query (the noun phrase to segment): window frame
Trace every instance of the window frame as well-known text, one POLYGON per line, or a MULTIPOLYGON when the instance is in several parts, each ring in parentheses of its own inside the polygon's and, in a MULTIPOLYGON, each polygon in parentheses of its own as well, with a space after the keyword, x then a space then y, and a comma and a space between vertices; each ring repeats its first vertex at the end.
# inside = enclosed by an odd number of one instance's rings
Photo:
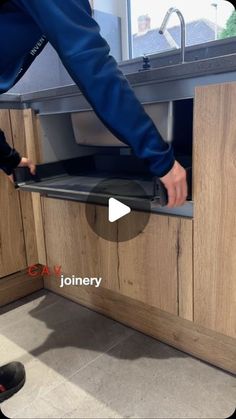
POLYGON ((127 4, 127 16, 128 34, 128 47, 129 55, 128 59, 130 60, 134 59, 133 56, 133 44, 132 27, 132 15, 131 0, 126 0, 127 4))
MULTIPOLYGON (((129 56, 128 60, 135 60, 142 59, 142 57, 133 57, 133 46, 132 25, 132 11, 131 0, 126 0, 127 2, 127 17, 128 23, 127 21, 128 27, 128 38, 129 52, 129 56)), ((190 45, 191 46, 186 46, 186 49, 193 48, 200 48, 205 46, 214 45, 220 44, 224 42, 226 43, 228 38, 228 40, 229 42, 234 38, 236 39, 236 37, 235 37, 231 37, 227 38, 214 40, 200 44, 190 45)), ((158 57, 158 55, 171 53, 167 49, 166 51, 158 52, 158 51, 153 54, 147 54, 151 60, 153 56, 154 59, 158 57)), ((229 0, 229 1, 234 7, 236 11, 236 6, 232 4, 233 3, 229 0)), ((216 58, 219 55, 215 54, 216 58)))

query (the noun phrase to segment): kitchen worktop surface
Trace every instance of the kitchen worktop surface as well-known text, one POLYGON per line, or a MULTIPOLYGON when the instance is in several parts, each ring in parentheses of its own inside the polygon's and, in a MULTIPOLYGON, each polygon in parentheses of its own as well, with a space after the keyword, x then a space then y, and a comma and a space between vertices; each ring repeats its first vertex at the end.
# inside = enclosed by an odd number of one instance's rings
MULTIPOLYGON (((236 52, 228 55, 201 59, 168 65, 154 67, 149 70, 143 71, 137 71, 130 61, 130 65, 120 65, 121 70, 123 71, 131 85, 136 88, 153 84, 157 85, 159 89, 159 100, 163 99, 162 85, 165 91, 168 84, 171 88, 168 96, 168 100, 172 99, 171 94, 175 100, 176 94, 185 97, 193 97, 193 90, 197 85, 231 81, 236 81, 236 52), (175 93, 175 85, 172 83, 182 83, 186 83, 177 86, 181 86, 181 92, 175 93)), ((24 107, 33 107, 37 107, 39 102, 53 100, 62 100, 69 97, 71 101, 74 95, 77 97, 82 94, 77 85, 73 84, 70 85, 47 89, 35 92, 26 93, 21 95, 6 94, 0 95, 0 103, 11 103, 20 104, 24 107)))
MULTIPOLYGON (((132 85, 159 82, 171 81, 188 78, 219 74, 227 72, 232 72, 236 71, 236 54, 232 54, 226 56, 200 60, 196 61, 182 63, 156 68, 152 68, 149 70, 126 74, 127 78, 132 85)), ((22 102, 26 102, 39 99, 69 95, 78 94, 79 90, 77 86, 72 84, 72 85, 36 92, 24 94, 20 97, 22 102)))

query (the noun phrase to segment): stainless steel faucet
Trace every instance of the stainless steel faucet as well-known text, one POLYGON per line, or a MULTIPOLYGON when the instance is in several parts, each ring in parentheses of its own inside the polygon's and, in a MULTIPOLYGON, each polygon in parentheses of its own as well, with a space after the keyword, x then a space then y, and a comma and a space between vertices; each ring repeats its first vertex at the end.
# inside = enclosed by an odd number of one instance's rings
POLYGON ((173 13, 176 13, 178 16, 180 20, 181 26, 181 55, 182 63, 186 62, 185 61, 185 57, 186 37, 186 26, 184 17, 180 10, 174 7, 171 7, 167 12, 164 19, 159 31, 160 34, 164 34, 165 31, 168 23, 169 19, 173 13))

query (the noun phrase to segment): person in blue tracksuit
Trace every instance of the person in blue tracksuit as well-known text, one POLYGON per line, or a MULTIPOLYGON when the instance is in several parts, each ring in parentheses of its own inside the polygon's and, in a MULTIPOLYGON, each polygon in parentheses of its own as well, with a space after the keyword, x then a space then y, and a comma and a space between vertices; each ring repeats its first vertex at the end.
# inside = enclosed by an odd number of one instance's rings
MULTIPOLYGON (((115 60, 110 54, 110 47, 100 34, 100 28, 92 16, 92 11, 88 0, 0 0, 0 94, 7 92, 10 88, 18 82, 49 41, 55 48, 68 72, 93 108, 97 115, 109 130, 121 141, 131 146, 137 157, 147 160, 151 172, 162 180, 168 191, 169 207, 179 206, 185 202, 187 195, 186 171, 174 158, 172 147, 164 142, 155 126, 136 97, 127 80, 120 70, 115 60)), ((23 386, 25 379, 24 366, 14 363, 0 367, 0 402, 6 400, 23 386)), ((13 169, 19 165, 29 167, 31 172, 35 174, 35 164, 26 157, 22 157, 15 149, 10 147, 6 140, 4 133, 0 130, 0 167, 7 175, 11 175, 13 169)))
MULTIPOLYGON (((100 28, 92 16, 92 10, 88 0, 0 0, 0 94, 8 91, 12 86, 16 84, 48 42, 54 47, 71 77, 78 86, 104 125, 121 141, 131 146, 136 156, 147 161, 151 173, 162 180, 168 191, 168 207, 180 206, 186 201, 187 193, 186 171, 175 159, 172 146, 164 142, 154 124, 137 98, 127 79, 120 70, 116 61, 110 54, 110 47, 100 33, 100 28)), ((19 162, 20 157, 14 149, 15 161, 13 157, 10 158, 20 165, 29 165, 32 173, 34 169, 33 163, 26 158, 19 162)))

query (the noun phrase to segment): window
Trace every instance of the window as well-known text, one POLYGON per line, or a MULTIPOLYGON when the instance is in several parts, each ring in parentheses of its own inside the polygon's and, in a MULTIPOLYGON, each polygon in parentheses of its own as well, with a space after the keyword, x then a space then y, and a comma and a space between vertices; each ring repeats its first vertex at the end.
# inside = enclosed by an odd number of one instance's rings
POLYGON ((236 36, 236 12, 233 5, 229 1, 223 0, 158 0, 128 0, 130 13, 130 42, 131 46, 130 51, 130 58, 136 58, 148 53, 148 55, 180 48, 180 23, 178 18, 175 13, 170 18, 167 29, 163 35, 159 35, 159 29, 167 11, 171 7, 178 7, 184 16, 186 23, 186 46, 201 44, 228 37, 236 36))
POLYGON ((228 37, 236 36, 236 12, 233 5, 228 0, 126 0, 90 0, 92 6, 94 11, 94 17, 100 25, 102 35, 107 41, 111 48, 111 54, 115 57, 118 62, 142 56, 146 54, 150 55, 180 48, 180 25, 178 17, 174 13, 171 17, 168 23, 167 29, 163 35, 160 35, 158 31, 166 13, 170 7, 178 7, 184 16, 186 23, 186 42, 187 46, 202 44, 228 37))
POLYGON ((94 12, 94 18, 98 23, 101 29, 101 34, 107 41, 111 49, 111 53, 116 59, 119 62, 130 58, 129 49, 129 40, 128 29, 129 31, 128 19, 127 0, 94 0, 91 2, 94 12))

